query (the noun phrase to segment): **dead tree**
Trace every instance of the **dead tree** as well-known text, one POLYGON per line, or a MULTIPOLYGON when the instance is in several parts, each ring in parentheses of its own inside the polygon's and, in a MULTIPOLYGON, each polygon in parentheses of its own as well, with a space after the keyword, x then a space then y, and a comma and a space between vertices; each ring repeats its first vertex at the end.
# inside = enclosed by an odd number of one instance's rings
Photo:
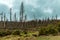
POLYGON ((12 8, 10 8, 10 21, 12 21, 12 8))
POLYGON ((44 24, 44 20, 45 21, 43 17, 42 22, 42 24, 44 24))
POLYGON ((6 22, 8 22, 8 19, 6 19, 6 22))
POLYGON ((20 11, 20 17, 21 29, 23 26, 23 21, 24 17, 23 19, 24 13, 24 6, 22 1, 20 11))
POLYGON ((57 19, 57 14, 56 16, 56 21, 57 19))
POLYGON ((1 17, 1 21, 3 21, 3 11, 0 15, 1 17))
POLYGON ((22 1, 21 5, 20 14, 20 22, 23 22, 24 10, 24 6, 22 1))
POLYGON ((1 14, 1 21, 3 21, 3 11, 1 14))
POLYGON ((27 19, 27 15, 25 15, 25 23, 27 19))
POLYGON ((49 16, 47 20, 47 21, 49 25, 50 21, 49 16))
POLYGON ((4 12, 4 30, 6 28, 5 21, 6 20, 5 17, 6 17, 4 12))
POLYGON ((16 13, 15 12, 14 17, 15 23, 17 21, 16 17, 16 13))
POLYGON ((26 24, 24 24, 26 28, 27 24, 26 22, 27 18, 27 15, 25 15, 25 18, 24 22, 26 24))
POLYGON ((51 20, 53 21, 54 20, 53 17, 53 15, 51 20))
POLYGON ((35 13, 33 16, 34 18, 34 27, 37 27, 38 24, 35 13))
POLYGON ((45 16, 45 23, 47 21, 45 16))
POLYGON ((50 21, 49 16, 47 20, 49 22, 50 21))

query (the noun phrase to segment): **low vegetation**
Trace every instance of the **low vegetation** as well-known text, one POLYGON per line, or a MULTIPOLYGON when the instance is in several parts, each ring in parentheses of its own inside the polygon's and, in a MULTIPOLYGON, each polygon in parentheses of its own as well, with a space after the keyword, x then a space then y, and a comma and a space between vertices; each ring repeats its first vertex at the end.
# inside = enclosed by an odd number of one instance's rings
POLYGON ((34 31, 36 32, 29 30, 31 31, 25 30, 21 31, 23 30, 11 30, 5 29, 7 30, 1 30, 0 32, 0 36, 2 36, 13 35, 26 36, 31 36, 29 35, 37 37, 38 36, 45 35, 46 36, 51 35, 56 36, 54 35, 59 35, 60 33, 60 24, 53 26, 55 25, 49 24, 48 23, 47 27, 40 27, 38 31, 34 31))
POLYGON ((20 40, 21 38, 21 40, 25 39, 30 40, 30 39, 35 40, 43 40, 47 39, 45 40, 49 40, 52 36, 56 36, 60 35, 60 23, 59 23, 55 25, 53 24, 48 24, 45 28, 44 26, 42 27, 36 28, 35 27, 36 31, 28 30, 20 30, 18 29, 14 30, 16 29, 12 30, 4 29, 5 30, 0 30, 0 39, 2 40, 3 39, 5 40, 7 37, 7 40, 11 39, 10 38, 12 39, 10 40, 14 40, 16 38, 14 36, 18 37, 16 39, 16 40, 20 40), (49 35, 49 39, 48 37, 49 35), (50 36, 51 36, 51 37, 50 38, 50 36), (2 38, 2 39, 1 39, 1 38, 2 38), (9 38, 9 39, 8 39, 8 38, 9 38), (14 38, 14 39, 13 39, 13 38, 14 38), (45 38, 45 39, 44 39, 44 38, 45 38))

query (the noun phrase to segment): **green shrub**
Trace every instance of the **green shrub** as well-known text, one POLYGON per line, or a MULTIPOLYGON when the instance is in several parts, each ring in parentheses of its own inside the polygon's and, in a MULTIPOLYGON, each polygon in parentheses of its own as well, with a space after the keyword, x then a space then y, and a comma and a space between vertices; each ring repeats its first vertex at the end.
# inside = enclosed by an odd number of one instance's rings
POLYGON ((26 33, 27 35, 27 31, 23 31, 25 35, 26 33))
POLYGON ((12 31, 7 30, 6 33, 6 35, 11 35, 12 33, 12 31))
POLYGON ((0 34, 0 36, 5 36, 6 34, 6 33, 1 31, 0 34))
POLYGON ((55 26, 51 25, 53 26, 49 26, 47 32, 48 30, 48 34, 57 35, 58 33, 58 28, 59 27, 55 26))
POLYGON ((58 24, 58 27, 60 27, 60 24, 58 24))
POLYGON ((0 36, 4 36, 11 35, 11 32, 9 31, 0 31, 0 36))
POLYGON ((20 31, 18 30, 16 30, 11 33, 14 35, 20 35, 20 31))
MULTIPOLYGON (((52 34, 53 35, 57 35, 58 33, 58 27, 51 25, 50 26, 43 28, 45 27, 40 28, 39 35, 39 36, 42 35, 48 35, 52 34)), ((59 30, 60 30, 60 29, 59 28, 59 30)))
POLYGON ((35 37, 37 37, 37 35, 35 34, 32 35, 35 37))
POLYGON ((60 33, 60 24, 58 24, 58 27, 57 29, 60 33))
POLYGON ((42 35, 46 35, 46 29, 45 28, 41 28, 39 32, 39 36, 42 35))
POLYGON ((60 32, 60 28, 56 29, 60 32))

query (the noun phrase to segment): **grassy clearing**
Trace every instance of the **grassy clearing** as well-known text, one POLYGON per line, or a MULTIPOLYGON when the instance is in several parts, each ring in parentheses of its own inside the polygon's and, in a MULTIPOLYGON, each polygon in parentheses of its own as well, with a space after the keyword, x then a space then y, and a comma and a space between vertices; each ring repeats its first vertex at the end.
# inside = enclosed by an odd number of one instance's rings
POLYGON ((32 37, 26 37, 20 36, 22 37, 18 36, 10 35, 11 36, 0 37, 0 40, 60 40, 60 36, 44 36, 36 37, 30 36, 32 37))
POLYGON ((37 40, 60 40, 60 36, 39 36, 41 37, 37 37, 37 40))

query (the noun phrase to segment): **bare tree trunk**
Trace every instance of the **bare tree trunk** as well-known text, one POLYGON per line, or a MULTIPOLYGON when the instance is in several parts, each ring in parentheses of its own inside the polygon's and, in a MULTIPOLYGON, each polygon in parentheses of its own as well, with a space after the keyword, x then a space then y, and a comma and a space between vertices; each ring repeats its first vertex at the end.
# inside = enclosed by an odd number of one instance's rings
POLYGON ((5 12, 4 15, 4 30, 6 28, 5 21, 5 12))
POLYGON ((12 21, 12 17, 11 19, 12 15, 12 8, 10 8, 10 21, 12 21))
POLYGON ((16 16, 16 12, 14 16, 14 21, 17 22, 16 16))

